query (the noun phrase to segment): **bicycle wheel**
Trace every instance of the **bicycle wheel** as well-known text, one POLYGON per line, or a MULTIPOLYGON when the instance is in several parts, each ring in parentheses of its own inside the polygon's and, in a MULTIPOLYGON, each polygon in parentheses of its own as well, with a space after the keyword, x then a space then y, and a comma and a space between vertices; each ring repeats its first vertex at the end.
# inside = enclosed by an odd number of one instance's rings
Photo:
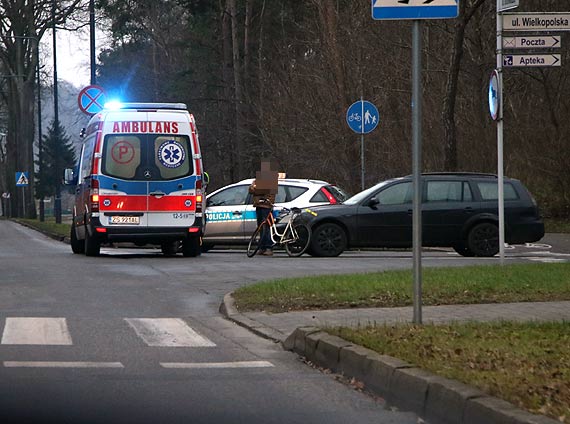
POLYGON ((258 252, 260 246, 262 230, 267 225, 265 221, 262 224, 258 226, 254 233, 252 235, 248 244, 247 252, 247 256, 251 258, 252 257, 258 252))
POLYGON ((305 252, 309 245, 311 240, 311 231, 307 224, 301 223, 294 223, 291 229, 292 235, 294 240, 290 241, 285 244, 285 249, 289 256, 294 257, 300 256, 305 252))

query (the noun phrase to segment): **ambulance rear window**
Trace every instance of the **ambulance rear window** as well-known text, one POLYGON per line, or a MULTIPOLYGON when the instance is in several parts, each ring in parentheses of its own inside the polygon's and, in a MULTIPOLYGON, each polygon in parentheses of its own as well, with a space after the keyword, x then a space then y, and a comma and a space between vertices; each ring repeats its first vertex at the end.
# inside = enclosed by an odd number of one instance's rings
POLYGON ((188 137, 178 135, 128 134, 118 134, 105 136, 102 159, 102 172, 106 175, 117 178, 131 180, 170 180, 187 176, 193 172, 192 154, 188 137))

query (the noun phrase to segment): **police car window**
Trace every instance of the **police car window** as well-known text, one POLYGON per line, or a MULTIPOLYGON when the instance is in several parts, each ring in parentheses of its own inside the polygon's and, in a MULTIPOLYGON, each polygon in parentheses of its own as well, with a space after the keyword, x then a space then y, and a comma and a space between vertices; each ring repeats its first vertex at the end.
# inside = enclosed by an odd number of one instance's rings
POLYGON ((320 189, 310 200, 311 203, 320 203, 324 202, 328 203, 329 201, 325 195, 320 189))
POLYGON ((275 197, 275 203, 282 203, 287 201, 287 190, 286 186, 280 185, 278 185, 278 191, 275 197))
POLYGON ((381 204, 386 205, 396 205, 400 204, 411 203, 412 199, 412 184, 409 182, 404 182, 393 185, 381 191, 377 194, 377 198, 381 204))
POLYGON ((208 200, 208 206, 217 206, 240 205, 244 205, 246 200, 248 196, 248 188, 247 184, 242 186, 237 186, 228 188, 211 196, 208 200))
POLYGON ((110 135, 105 138, 102 165, 103 173, 110 176, 127 179, 132 179, 135 175, 137 168, 141 162, 141 141, 139 137, 132 135, 110 135))
MULTIPOLYGON (((498 182, 476 182, 477 186, 481 194, 482 200, 498 200, 498 182)), ((512 184, 508 183, 504 183, 504 200, 516 200, 519 198, 517 193, 512 184)))
POLYGON ((286 201, 289 202, 296 199, 308 190, 308 188, 295 186, 287 186, 287 194, 286 201))
POLYGON ((188 175, 190 171, 192 155, 190 150, 188 137, 184 136, 172 136, 157 136, 154 140, 154 163, 158 168, 161 179, 173 179, 182 177, 188 175))

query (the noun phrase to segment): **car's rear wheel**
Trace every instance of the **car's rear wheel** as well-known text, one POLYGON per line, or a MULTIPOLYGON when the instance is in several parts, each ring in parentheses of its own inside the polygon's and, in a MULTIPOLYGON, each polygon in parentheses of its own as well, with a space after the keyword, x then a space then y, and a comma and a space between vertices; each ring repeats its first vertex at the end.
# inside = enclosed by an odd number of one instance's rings
POLYGON ((202 244, 201 248, 202 252, 207 252, 213 248, 214 246, 213 244, 207 243, 202 242, 202 244))
POLYGON ((100 253, 100 242, 97 238, 90 235, 88 230, 86 229, 85 233, 85 237, 84 250, 86 256, 98 256, 100 253))
POLYGON ((161 243, 161 249, 162 253, 166 256, 175 256, 178 251, 179 247, 179 242, 177 241, 171 241, 169 242, 165 242, 161 243))
POLYGON ((185 239, 182 246, 182 252, 184 257, 196 257, 201 254, 201 250, 200 241, 199 237, 190 237, 185 239))
POLYGON ((499 250, 499 233, 497 225, 489 222, 485 222, 475 225, 469 232, 467 242, 467 249, 472 252, 473 256, 482 257, 491 257, 497 254, 499 250))
POLYGON ((78 254, 83 254, 85 251, 85 243, 77 238, 75 225, 73 224, 72 224, 70 232, 70 243, 72 250, 73 253, 78 254))
POLYGON ((313 230, 310 251, 313 256, 334 257, 339 255, 347 248, 347 237, 345 232, 339 225, 332 223, 325 223, 320 225, 313 230))

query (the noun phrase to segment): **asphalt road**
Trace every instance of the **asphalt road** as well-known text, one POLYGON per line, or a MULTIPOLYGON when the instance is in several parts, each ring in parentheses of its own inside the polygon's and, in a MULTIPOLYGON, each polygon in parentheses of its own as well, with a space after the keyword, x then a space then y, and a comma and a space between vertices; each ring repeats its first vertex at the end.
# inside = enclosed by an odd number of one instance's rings
MULTIPOLYGON (((0 227, 0 422, 157 423, 323 423, 416 423, 418 418, 412 414, 390 410, 384 403, 339 382, 332 376, 310 367, 279 346, 223 319, 218 312, 223 295, 242 285, 274 277, 316 274, 374 271, 391 268, 410 268, 412 263, 411 252, 348 252, 337 258, 290 258, 278 251, 275 256, 247 258, 243 250, 215 250, 197 258, 165 257, 155 249, 103 248, 101 257, 92 258, 72 254, 69 246, 12 222, 1 220, 0 227)), ((506 250, 508 262, 569 260, 570 255, 541 244, 506 250)), ((466 259, 446 250, 430 250, 423 254, 423 266, 461 266, 472 263, 490 263, 498 259, 466 259)))

